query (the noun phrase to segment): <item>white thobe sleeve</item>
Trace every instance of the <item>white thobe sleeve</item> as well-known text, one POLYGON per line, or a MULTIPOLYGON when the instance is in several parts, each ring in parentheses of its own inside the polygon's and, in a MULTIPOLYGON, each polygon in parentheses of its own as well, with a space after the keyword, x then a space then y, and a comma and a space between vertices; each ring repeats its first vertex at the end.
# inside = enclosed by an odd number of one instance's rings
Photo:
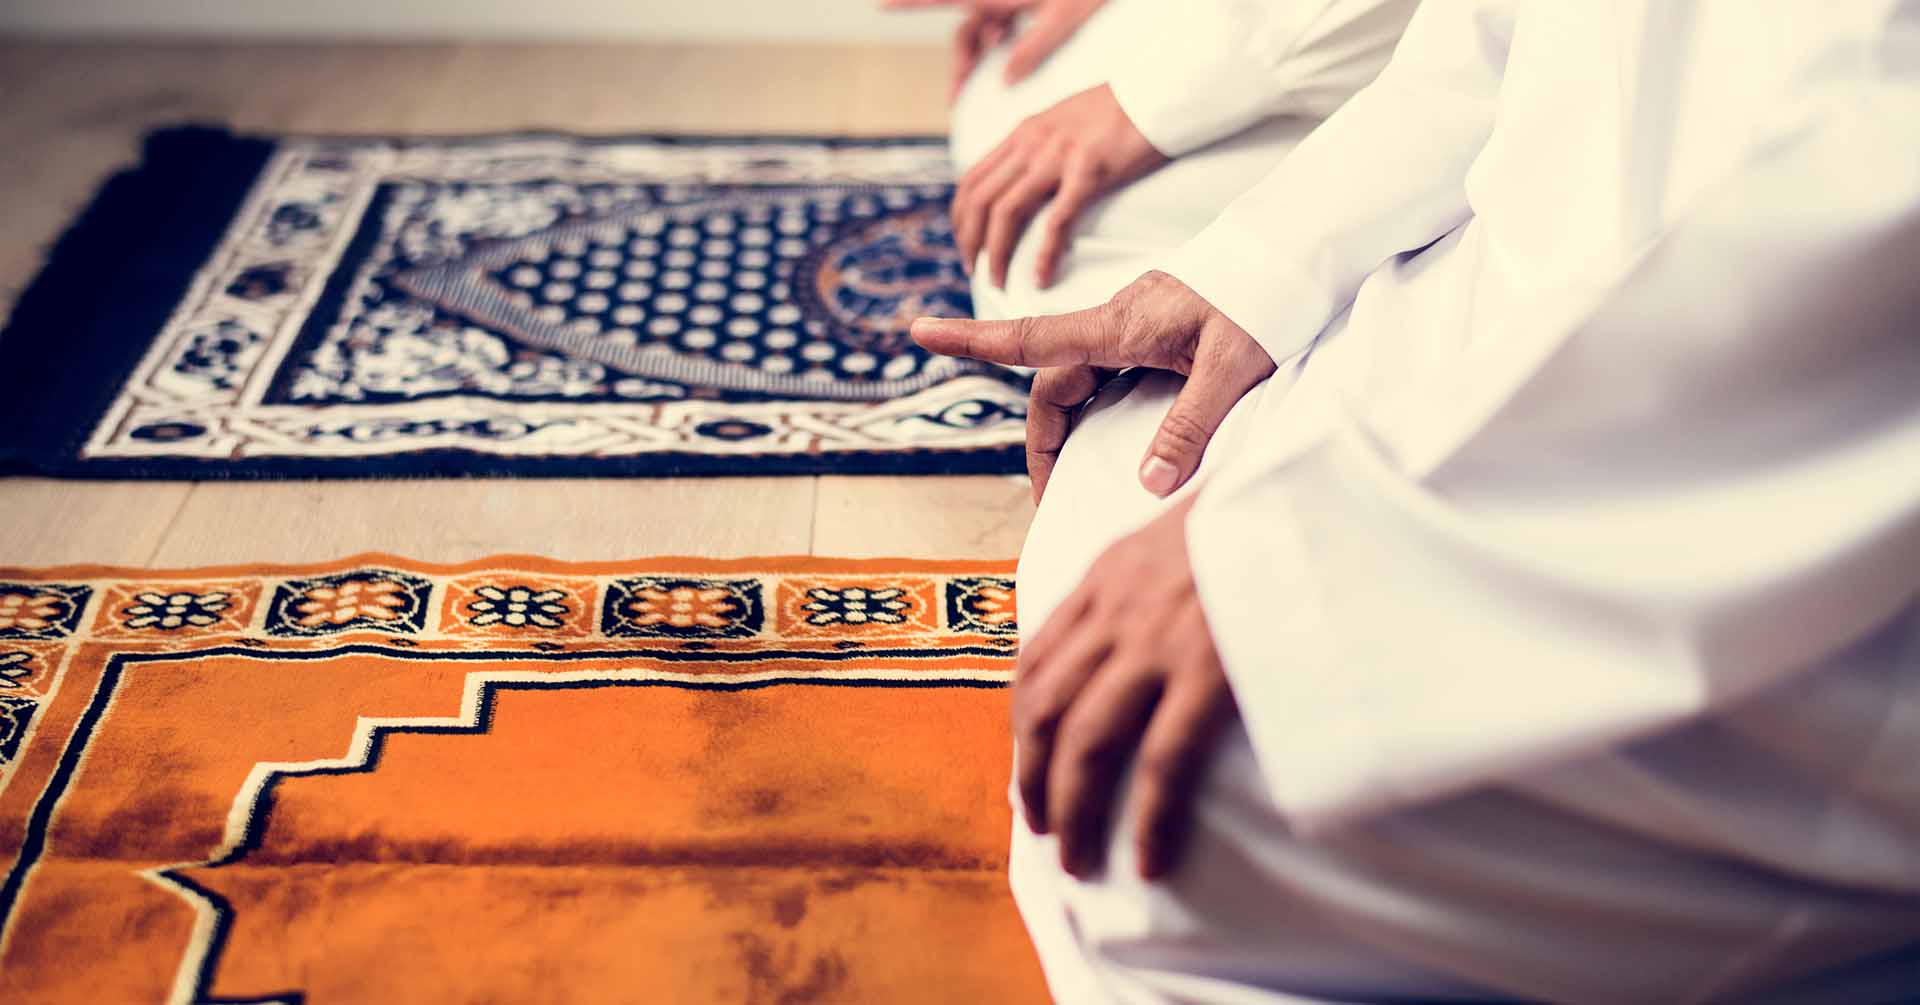
POLYGON ((1361 281, 1383 260, 1432 242, 1468 216, 1464 176, 1489 134, 1511 32, 1510 0, 1429 0, 1416 11, 1386 69, 1295 148, 1270 175, 1228 206, 1212 224, 1156 266, 1187 284, 1259 340, 1277 362, 1301 352, 1352 297, 1361 281))
POLYGON ((1841 77, 1847 84, 1801 92, 1779 129, 1671 214, 1619 275, 1549 314, 1521 310, 1484 332, 1404 410, 1383 415, 1332 392, 1309 435, 1237 457, 1201 488, 1189 525, 1192 567, 1270 793, 1295 824, 1313 830, 1508 776, 1684 723, 1800 673, 1864 658, 1857 641, 1913 605, 1920 582, 1920 263, 1920 85, 1913 62, 1859 85, 1854 75, 1890 50, 1824 66, 1810 81, 1841 77))
POLYGON ((1275 115, 1326 116, 1376 76, 1391 54, 1417 0, 1200 0, 1160 4, 1158 32, 1140 40, 1140 53, 1117 70, 1110 85, 1123 110, 1154 147, 1174 158, 1275 115))

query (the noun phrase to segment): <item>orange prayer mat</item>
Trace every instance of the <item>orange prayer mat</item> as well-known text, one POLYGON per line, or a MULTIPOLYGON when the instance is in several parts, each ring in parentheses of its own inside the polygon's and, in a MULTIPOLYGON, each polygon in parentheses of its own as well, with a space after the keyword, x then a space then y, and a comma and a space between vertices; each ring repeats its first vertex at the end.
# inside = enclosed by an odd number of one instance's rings
POLYGON ((517 556, 443 567, 369 554, 323 566, 217 568, 170 572, 92 567, 0 571, 0 1002, 250 1002, 1045 1002, 1045 988, 1006 886, 1009 679, 1016 636, 1010 564, 866 560, 660 560, 587 566, 517 556))

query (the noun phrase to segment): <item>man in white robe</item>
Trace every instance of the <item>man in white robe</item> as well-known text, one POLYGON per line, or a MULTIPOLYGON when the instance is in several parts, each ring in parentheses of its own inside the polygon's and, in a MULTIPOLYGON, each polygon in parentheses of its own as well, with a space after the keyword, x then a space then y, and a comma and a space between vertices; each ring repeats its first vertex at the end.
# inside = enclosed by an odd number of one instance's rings
POLYGON ((1384 66, 1415 6, 1415 0, 885 0, 889 7, 963 6, 970 11, 957 32, 951 151, 962 176, 953 206, 957 238, 972 274, 975 316, 995 319, 1079 309, 1102 303, 1163 255, 1192 237, 1384 66))
POLYGON ((1105 305, 1060 317, 915 325, 928 348, 1046 369, 1059 401, 1097 395, 1067 436, 1073 407, 1036 400, 1030 448, 1043 501, 1021 561, 1014 886, 1058 1001, 1294 1002, 1525 998, 1590 1002, 1886 1002, 1920 994, 1920 169, 1920 5, 1911 1, 1426 0, 1386 70, 1210 225, 1105 305))

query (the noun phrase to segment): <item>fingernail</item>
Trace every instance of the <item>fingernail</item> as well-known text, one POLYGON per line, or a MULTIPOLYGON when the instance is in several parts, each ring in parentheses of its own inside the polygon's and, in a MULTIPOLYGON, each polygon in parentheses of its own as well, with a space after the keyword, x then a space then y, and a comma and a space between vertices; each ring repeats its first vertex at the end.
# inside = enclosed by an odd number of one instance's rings
POLYGON ((1175 489, 1179 476, 1179 471, 1172 463, 1158 456, 1151 456, 1145 461, 1140 470, 1139 475, 1142 485, 1152 494, 1163 497, 1175 489))

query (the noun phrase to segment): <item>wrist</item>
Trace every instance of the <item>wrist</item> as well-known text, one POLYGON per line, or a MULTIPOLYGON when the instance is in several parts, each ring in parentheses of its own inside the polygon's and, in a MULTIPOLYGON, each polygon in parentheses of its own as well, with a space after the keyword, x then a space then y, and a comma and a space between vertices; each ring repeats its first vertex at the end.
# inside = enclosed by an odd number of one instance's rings
POLYGON ((1108 152, 1108 160, 1116 167, 1116 175, 1121 178, 1138 177, 1167 163, 1170 158, 1153 144, 1114 97, 1111 85, 1103 84, 1093 89, 1102 110, 1103 123, 1100 131, 1104 138, 1100 146, 1108 152))

